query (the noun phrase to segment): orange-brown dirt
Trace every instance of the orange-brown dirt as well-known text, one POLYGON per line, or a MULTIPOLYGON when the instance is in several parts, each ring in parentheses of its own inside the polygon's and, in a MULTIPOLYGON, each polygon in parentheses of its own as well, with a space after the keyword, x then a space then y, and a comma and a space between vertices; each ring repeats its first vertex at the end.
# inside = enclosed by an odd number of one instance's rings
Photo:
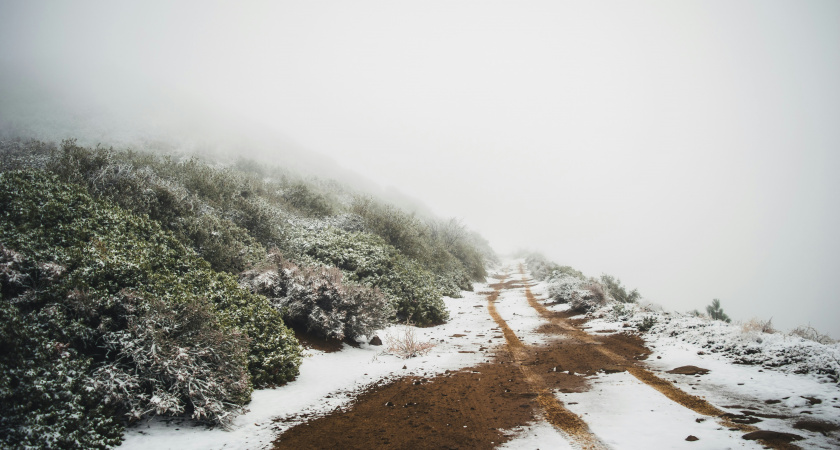
MULTIPOLYGON (((509 280, 504 275, 495 275, 500 281, 490 286, 494 291, 483 292, 487 297, 488 311, 504 334, 506 345, 496 349, 493 362, 428 379, 409 377, 373 386, 359 395, 350 407, 290 428, 275 441, 275 448, 493 448, 511 438, 504 431, 524 426, 540 417, 552 424, 568 438, 583 448, 605 448, 582 419, 567 409, 555 396, 554 392, 580 392, 588 388, 587 376, 600 372, 627 371, 674 401, 696 412, 716 418, 722 425, 748 432, 759 430, 752 425, 734 422, 723 411, 700 398, 686 393, 643 367, 641 361, 650 353, 639 336, 625 333, 600 336, 593 336, 580 329, 581 321, 568 319, 570 313, 556 313, 545 308, 531 292, 527 281, 509 280), (546 346, 527 346, 522 343, 494 309, 501 290, 523 288, 530 305, 548 321, 537 331, 558 336, 557 340, 546 346)), ((760 438, 761 443, 771 448, 798 448, 792 443, 760 438)))

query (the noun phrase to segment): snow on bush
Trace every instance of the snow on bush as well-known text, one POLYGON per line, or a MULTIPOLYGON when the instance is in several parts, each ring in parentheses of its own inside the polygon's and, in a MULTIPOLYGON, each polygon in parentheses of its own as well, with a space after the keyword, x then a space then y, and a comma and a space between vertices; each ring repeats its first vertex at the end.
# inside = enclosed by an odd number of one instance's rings
POLYGON ((313 265, 324 264, 336 267, 341 270, 349 281, 380 289, 389 300, 394 309, 394 313, 398 321, 408 320, 421 326, 443 323, 448 319, 448 312, 442 299, 442 294, 437 285, 435 275, 413 260, 406 257, 380 237, 366 232, 349 232, 334 228, 328 228, 313 232, 302 231, 294 237, 292 245, 303 261, 313 265))
POLYGON ((603 286, 595 280, 584 280, 564 273, 549 281, 547 289, 548 295, 557 302, 564 303, 568 303, 571 309, 580 312, 587 312, 598 308, 604 305, 606 301, 606 297, 603 286))
POLYGON ((249 399, 251 391, 250 379, 247 370, 247 339, 240 331, 225 332, 212 312, 212 305, 204 299, 196 298, 181 304, 171 305, 156 299, 150 301, 128 292, 123 292, 114 300, 127 311, 123 317, 126 322, 125 328, 105 333, 101 336, 102 347, 110 356, 109 361, 94 370, 87 384, 102 396, 106 404, 114 405, 132 419, 139 419, 149 415, 178 415, 189 413, 194 419, 207 420, 226 425, 249 399))
POLYGON ((322 337, 335 339, 354 338, 370 335, 371 332, 386 326, 393 311, 388 301, 379 289, 347 283, 343 279, 342 272, 336 268, 318 265, 301 267, 283 259, 278 253, 272 253, 264 267, 243 273, 240 278, 240 284, 256 293, 265 295, 287 322, 302 325, 309 332, 322 337))
POLYGON ((639 328, 649 327, 645 336, 645 340, 675 339, 694 345, 706 352, 720 354, 737 364, 759 365, 785 372, 802 374, 807 373, 825 376, 834 382, 840 381, 840 344, 834 341, 823 343, 799 336, 795 331, 789 334, 778 332, 769 333, 769 322, 753 321, 743 324, 734 324, 695 315, 659 311, 633 304, 613 304, 590 313, 591 317, 601 317, 596 321, 604 321, 615 325, 627 323, 639 328))

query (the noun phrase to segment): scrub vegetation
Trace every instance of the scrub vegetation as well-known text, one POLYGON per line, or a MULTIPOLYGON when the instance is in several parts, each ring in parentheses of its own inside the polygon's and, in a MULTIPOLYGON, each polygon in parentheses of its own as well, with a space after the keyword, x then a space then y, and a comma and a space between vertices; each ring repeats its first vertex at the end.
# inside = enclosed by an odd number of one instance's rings
POLYGON ((601 307, 612 301, 620 303, 636 303, 641 297, 638 290, 634 289, 628 292, 619 279, 605 273, 599 278, 587 277, 581 272, 569 266, 562 266, 548 260, 542 255, 534 253, 526 256, 526 262, 530 271, 537 280, 547 282, 548 286, 547 292, 550 298, 560 303, 568 303, 572 310, 583 312, 588 312, 601 307))
POLYGON ((98 449, 119 444, 123 425, 153 415, 186 415, 225 427, 249 401, 252 389, 285 383, 298 375, 302 348, 288 325, 322 338, 359 339, 396 321, 435 326, 449 318, 441 296, 455 296, 485 276, 485 266, 496 258, 486 241, 455 221, 426 220, 335 183, 300 176, 243 159, 226 165, 201 159, 106 148, 86 148, 69 139, 57 145, 33 141, 0 141, 0 347, 0 407, 7 411, 0 420, 0 446, 57 448, 76 445, 98 449))

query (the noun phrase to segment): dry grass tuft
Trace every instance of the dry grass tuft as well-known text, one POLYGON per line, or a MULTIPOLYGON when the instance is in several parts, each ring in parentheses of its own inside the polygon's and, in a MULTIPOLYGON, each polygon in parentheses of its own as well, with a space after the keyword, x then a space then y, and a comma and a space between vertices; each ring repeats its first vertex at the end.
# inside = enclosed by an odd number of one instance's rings
POLYGON ((813 327, 809 325, 806 326, 799 326, 790 332, 790 335, 797 336, 809 340, 823 344, 828 345, 838 342, 832 338, 828 335, 820 332, 813 327))
POLYGON ((741 324, 742 332, 746 333, 753 332, 758 332, 762 333, 773 334, 778 331, 773 327, 772 322, 772 317, 768 320, 764 321, 756 318, 753 318, 746 322, 741 324))
POLYGON ((436 345, 433 343, 420 341, 416 336, 415 329, 411 324, 407 322, 400 333, 394 334, 388 333, 385 337, 386 353, 393 354, 402 358, 408 358, 425 355, 436 345))

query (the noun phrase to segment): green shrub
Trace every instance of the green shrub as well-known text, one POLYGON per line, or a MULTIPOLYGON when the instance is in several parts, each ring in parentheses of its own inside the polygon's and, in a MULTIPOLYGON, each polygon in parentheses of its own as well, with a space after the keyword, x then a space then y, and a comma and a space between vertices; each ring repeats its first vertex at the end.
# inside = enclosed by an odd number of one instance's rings
POLYGON ((146 381, 136 383, 137 390, 125 396, 122 408, 144 410, 144 398, 168 399, 150 410, 170 414, 186 411, 222 423, 233 409, 248 400, 251 387, 244 367, 246 359, 252 382, 258 386, 286 382, 298 373, 300 346, 264 297, 239 289, 234 276, 213 272, 202 260, 154 222, 88 196, 80 187, 60 182, 57 178, 35 170, 0 173, 0 240, 16 265, 23 263, 14 282, 3 284, 4 302, 13 298, 23 314, 41 325, 49 338, 68 345, 81 355, 93 358, 94 373, 143 374, 146 381), (131 346, 155 349, 158 344, 196 350, 187 354, 194 364, 176 376, 166 373, 178 364, 142 364, 131 346), (179 384, 185 375, 208 388, 193 396, 179 384), (197 347, 215 343, 209 354, 197 347), (247 335, 239 339, 239 329, 247 335))
POLYGON ((365 232, 348 232, 334 228, 328 228, 314 232, 303 233, 295 239, 293 244, 298 253, 312 262, 335 266, 344 271, 349 280, 381 289, 391 301, 395 309, 396 319, 403 321, 409 320, 413 323, 424 326, 441 323, 448 319, 448 313, 437 286, 434 274, 426 270, 418 263, 407 258, 380 237, 365 232))
POLYGON ((90 369, 90 360, 80 356, 65 344, 50 339, 38 324, 20 313, 16 307, 4 297, 0 302, 0 411, 0 448, 91 448, 104 449, 120 444, 122 431, 120 421, 114 417, 112 408, 102 402, 100 396, 88 390, 85 381, 90 369))
MULTIPOLYGON (((100 148, 90 149, 78 146, 71 140, 63 142, 61 147, 46 166, 63 181, 83 185, 92 196, 107 200, 138 215, 145 215, 173 233, 184 245, 193 249, 210 264, 213 270, 239 273, 264 257, 266 251, 253 235, 270 243, 281 239, 270 222, 276 218, 256 205, 241 204, 243 211, 229 213, 248 229, 244 228, 203 206, 208 201, 220 202, 225 195, 195 181, 208 177, 224 186, 232 185, 226 179, 193 159, 181 164, 183 170, 163 170, 165 165, 180 166, 166 158, 158 161, 132 152, 121 152, 100 148), (170 174, 170 172, 186 178, 200 188, 205 199, 200 198, 179 184, 178 179, 163 180, 157 173, 170 174)), ((236 189, 231 187, 227 193, 231 196, 236 189)))
POLYGON ((713 299, 712 303, 706 307, 706 311, 711 319, 723 321, 728 323, 732 321, 731 320, 728 315, 725 314, 721 307, 719 299, 713 299))
POLYGON ((646 316, 648 317, 644 317, 642 321, 638 327, 638 330, 642 332, 646 332, 650 330, 657 322, 656 318, 655 318, 651 316, 646 316))

